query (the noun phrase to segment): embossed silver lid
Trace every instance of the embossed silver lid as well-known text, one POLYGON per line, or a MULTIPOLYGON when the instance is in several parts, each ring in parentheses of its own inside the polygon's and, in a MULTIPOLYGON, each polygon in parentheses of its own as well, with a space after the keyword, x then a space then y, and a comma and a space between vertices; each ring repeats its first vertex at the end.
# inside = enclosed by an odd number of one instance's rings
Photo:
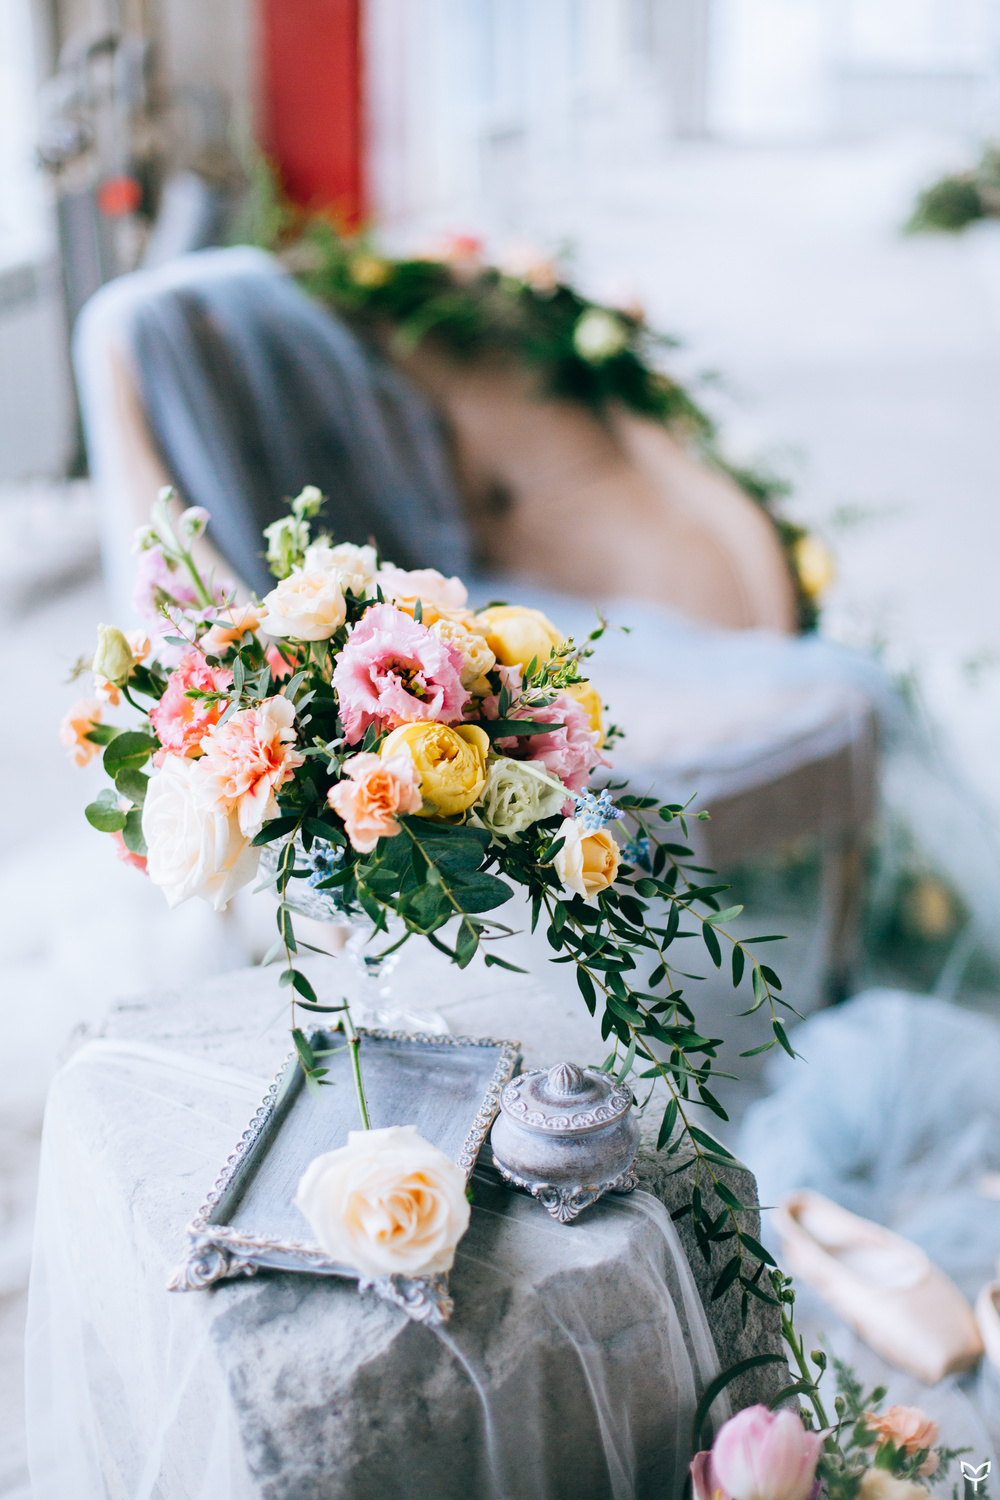
POLYGON ((505 1085, 500 1096, 501 1111, 514 1123, 530 1130, 552 1133, 573 1133, 597 1129, 623 1117, 633 1103, 631 1089, 626 1085, 618 1085, 610 1075, 598 1069, 564 1062, 545 1070, 538 1070, 520 1074, 505 1085))

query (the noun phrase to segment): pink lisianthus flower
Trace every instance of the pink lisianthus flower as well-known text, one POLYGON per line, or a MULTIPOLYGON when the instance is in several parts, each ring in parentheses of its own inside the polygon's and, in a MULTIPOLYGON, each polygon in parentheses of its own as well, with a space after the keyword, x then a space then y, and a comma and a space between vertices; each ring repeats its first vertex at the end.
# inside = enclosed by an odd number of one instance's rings
MULTIPOLYGON (((575 700, 561 693, 547 707, 536 709, 516 702, 506 717, 511 719, 529 718, 539 722, 558 724, 558 728, 542 733, 495 740, 495 749, 512 758, 539 762, 572 792, 585 790, 591 772, 598 765, 610 766, 612 762, 598 749, 599 732, 593 730, 586 710, 575 700)), ((498 718, 498 699, 494 696, 484 701, 483 708, 487 718, 498 718)), ((509 686, 516 697, 521 681, 516 669, 507 669, 505 674, 509 686)), ((572 815, 574 804, 568 800, 564 807, 566 815, 572 815)))
POLYGON ((294 726, 295 708, 289 699, 277 696, 266 700, 260 706, 235 712, 226 723, 213 729, 200 743, 205 756, 197 767, 196 798, 202 807, 237 812, 241 834, 251 838, 277 809, 275 794, 304 762, 305 757, 294 749, 295 733, 294 726))
POLYGON ((159 616, 162 603, 170 601, 184 605, 197 603, 197 594, 190 579, 180 569, 171 569, 160 547, 153 546, 140 552, 137 561, 133 600, 133 608, 145 618, 155 619, 159 616))
POLYGON ((200 653, 192 651, 183 655, 168 681, 167 690, 148 715, 162 747, 153 756, 154 765, 160 766, 168 753, 187 758, 199 753, 202 739, 218 721, 226 706, 224 702, 186 697, 189 688, 208 692, 226 691, 232 682, 232 673, 222 668, 211 668, 200 653))
POLYGON ((797 1414, 788 1410, 771 1411, 762 1405, 755 1405, 740 1412, 724 1424, 717 1435, 711 1451, 711 1476, 722 1491, 736 1500, 807 1500, 813 1488, 817 1463, 823 1439, 821 1433, 808 1431, 797 1414))
POLYGON ((370 607, 356 625, 340 655, 332 676, 348 743, 357 743, 372 723, 389 728, 420 721, 452 722, 459 719, 468 694, 460 682, 464 660, 457 649, 392 605, 385 603, 370 607))
POLYGON ((381 837, 396 837, 402 831, 396 815, 418 813, 422 805, 419 776, 411 756, 406 750, 385 757, 365 753, 355 755, 344 763, 342 780, 329 789, 327 802, 342 818, 352 846, 361 853, 372 852, 381 837))

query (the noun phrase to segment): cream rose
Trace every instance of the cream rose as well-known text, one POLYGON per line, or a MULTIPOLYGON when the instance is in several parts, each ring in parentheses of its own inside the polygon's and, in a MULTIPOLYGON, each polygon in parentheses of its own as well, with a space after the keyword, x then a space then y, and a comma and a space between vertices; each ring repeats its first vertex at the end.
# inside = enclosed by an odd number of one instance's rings
POLYGON ((342 592, 350 591, 358 598, 364 597, 378 569, 376 549, 371 545, 359 546, 348 543, 333 545, 327 540, 322 540, 309 546, 304 553, 303 568, 304 573, 321 573, 334 577, 342 592))
POLYGON ((396 1274, 409 1277, 442 1273, 452 1268, 456 1246, 468 1227, 470 1214, 465 1174, 445 1153, 422 1138, 413 1125, 349 1132, 347 1145, 314 1158, 301 1179, 294 1202, 310 1224, 319 1243, 329 1257, 370 1277, 396 1274))
POLYGON ((575 818, 566 818, 557 830, 556 837, 564 840, 563 846, 555 857, 554 866, 566 892, 579 894, 592 903, 598 893, 614 884, 621 860, 621 851, 612 834, 604 828, 587 834, 575 818))
POLYGON ((397 602, 407 602, 419 599, 443 611, 462 611, 467 604, 468 594, 467 588, 457 576, 447 578, 435 569, 404 570, 387 563, 378 572, 375 581, 381 589, 385 599, 397 602))
POLYGON ((264 596, 263 605, 266 612, 261 619, 259 627, 271 636, 306 641, 326 640, 343 624, 346 613, 345 602, 336 576, 325 572, 296 571, 280 581, 274 590, 264 596))
POLYGON ((199 762, 169 754, 148 787, 142 817, 142 827, 148 850, 147 871, 153 883, 162 889, 171 908, 196 895, 222 910, 237 890, 254 880, 261 853, 240 830, 238 810, 199 807, 195 789, 199 762))
POLYGON ((910 1480, 892 1475, 888 1470, 872 1467, 864 1471, 858 1493, 858 1500, 928 1500, 929 1492, 927 1488, 910 1480))
POLYGON ((461 623, 442 618, 436 621, 429 629, 444 642, 455 646, 463 657, 463 666, 460 674, 462 686, 478 696, 488 696, 492 690, 485 676, 496 664, 496 658, 483 636, 471 631, 461 623))

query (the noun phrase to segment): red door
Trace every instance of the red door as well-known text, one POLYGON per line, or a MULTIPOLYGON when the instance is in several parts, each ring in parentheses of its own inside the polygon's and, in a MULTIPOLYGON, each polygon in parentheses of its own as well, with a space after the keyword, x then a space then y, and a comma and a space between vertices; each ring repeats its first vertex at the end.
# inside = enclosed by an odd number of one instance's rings
POLYGON ((286 192, 299 206, 331 212, 344 229, 356 228, 364 216, 365 204, 362 162, 361 46, 360 0, 262 0, 262 77, 264 108, 263 146, 278 168, 286 192))

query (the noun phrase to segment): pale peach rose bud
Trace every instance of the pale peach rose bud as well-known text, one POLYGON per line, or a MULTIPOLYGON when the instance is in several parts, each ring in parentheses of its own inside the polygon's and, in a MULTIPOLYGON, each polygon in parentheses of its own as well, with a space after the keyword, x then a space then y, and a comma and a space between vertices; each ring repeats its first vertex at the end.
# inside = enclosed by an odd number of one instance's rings
POLYGON ((135 658, 131 647, 124 633, 112 626, 102 624, 98 626, 98 645, 92 664, 92 669, 96 675, 119 686, 126 682, 135 665, 135 658))

